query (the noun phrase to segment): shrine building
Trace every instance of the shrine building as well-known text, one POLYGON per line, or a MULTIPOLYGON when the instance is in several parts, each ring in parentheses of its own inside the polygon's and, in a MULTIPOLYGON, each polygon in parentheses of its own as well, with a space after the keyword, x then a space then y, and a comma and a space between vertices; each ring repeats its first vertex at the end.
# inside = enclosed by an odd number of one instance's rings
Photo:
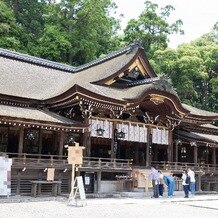
MULTIPOLYGON (((30 180, 41 180, 46 179, 46 169, 51 167, 55 169, 55 180, 62 181, 58 189, 60 194, 70 194, 71 166, 67 161, 67 145, 73 141, 84 147, 83 154, 83 165, 78 165, 76 174, 84 177, 86 193, 110 193, 118 191, 130 191, 136 189, 143 189, 148 190, 150 186, 150 166, 154 165, 165 174, 173 173, 178 179, 178 190, 181 175, 183 170, 189 167, 195 171, 197 184, 197 190, 209 190, 218 191, 218 128, 212 124, 218 120, 218 113, 204 111, 182 103, 178 95, 169 82, 164 77, 158 77, 150 65, 143 48, 135 42, 127 47, 81 66, 75 67, 3 49, 0 50, 0 155, 6 155, 12 159, 11 189, 13 195, 30 195, 31 189, 30 180)), ((50 189, 49 185, 41 189, 46 194, 50 189)))

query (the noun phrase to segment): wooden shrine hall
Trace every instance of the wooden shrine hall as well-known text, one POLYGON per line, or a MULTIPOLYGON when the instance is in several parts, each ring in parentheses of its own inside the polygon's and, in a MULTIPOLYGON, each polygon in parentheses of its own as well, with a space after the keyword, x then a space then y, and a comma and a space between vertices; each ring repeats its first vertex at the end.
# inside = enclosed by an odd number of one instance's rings
MULTIPOLYGON (((165 173, 172 173, 179 178, 183 170, 190 166, 196 173, 198 190, 217 190, 218 174, 218 128, 212 124, 218 120, 218 113, 200 110, 189 105, 182 104, 176 92, 166 78, 158 77, 147 60, 144 50, 138 43, 133 43, 125 48, 78 67, 71 66, 3 49, 0 50, 0 154, 12 158, 12 195, 29 195, 31 191, 30 180, 42 180, 46 178, 46 169, 50 167, 55 168, 55 179, 62 182, 58 188, 59 193, 70 193, 71 167, 67 161, 67 145, 69 141, 74 141, 85 147, 83 164, 77 167, 77 175, 83 175, 86 192, 103 193, 117 191, 122 178, 132 185, 122 186, 122 190, 130 190, 134 188, 142 188, 147 190, 150 186, 149 177, 151 165, 155 165, 165 173)), ((49 192, 50 187, 45 186, 41 191, 45 193, 49 192)))

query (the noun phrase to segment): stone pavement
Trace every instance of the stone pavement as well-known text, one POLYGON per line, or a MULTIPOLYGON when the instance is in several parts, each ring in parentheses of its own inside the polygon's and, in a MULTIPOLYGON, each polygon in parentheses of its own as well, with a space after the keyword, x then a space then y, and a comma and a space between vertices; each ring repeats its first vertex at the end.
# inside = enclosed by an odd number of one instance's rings
MULTIPOLYGON (((39 218, 43 217, 48 218, 63 218, 67 217, 84 218, 121 218, 125 217, 130 218, 142 218, 146 217, 159 218, 161 217, 166 218, 191 218, 189 217, 203 218, 207 217, 212 218, 218 217, 218 194, 197 195, 193 198, 184 198, 182 192, 175 192, 175 196, 172 198, 165 197, 157 199, 151 198, 149 194, 145 197, 140 197, 136 195, 133 197, 121 197, 116 193, 116 197, 110 198, 95 198, 87 199, 87 204, 82 207, 67 206, 68 199, 65 197, 40 197, 34 198, 30 197, 18 196, 11 197, 7 199, 0 198, 0 214, 1 218, 39 218)), ((128 194, 132 195, 134 194, 130 193, 128 194)))

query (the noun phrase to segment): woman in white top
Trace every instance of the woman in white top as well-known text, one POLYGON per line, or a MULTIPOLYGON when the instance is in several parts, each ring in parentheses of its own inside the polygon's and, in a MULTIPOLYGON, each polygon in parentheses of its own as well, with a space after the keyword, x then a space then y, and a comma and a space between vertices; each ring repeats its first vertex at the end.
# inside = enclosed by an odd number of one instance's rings
POLYGON ((161 171, 158 171, 159 175, 159 197, 163 197, 163 192, 164 186, 163 175, 161 171))
POLYGON ((187 170, 185 170, 182 175, 182 181, 183 189, 185 194, 185 198, 188 198, 189 196, 189 187, 190 177, 188 175, 187 170))

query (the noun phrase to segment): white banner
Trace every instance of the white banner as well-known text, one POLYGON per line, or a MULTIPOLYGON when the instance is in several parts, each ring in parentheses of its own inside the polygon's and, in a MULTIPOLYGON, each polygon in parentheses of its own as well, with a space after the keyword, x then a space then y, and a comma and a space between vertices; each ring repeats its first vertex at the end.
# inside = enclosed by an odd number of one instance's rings
POLYGON ((152 143, 157 144, 161 144, 168 145, 169 143, 169 131, 164 129, 153 128, 152 131, 152 143))

